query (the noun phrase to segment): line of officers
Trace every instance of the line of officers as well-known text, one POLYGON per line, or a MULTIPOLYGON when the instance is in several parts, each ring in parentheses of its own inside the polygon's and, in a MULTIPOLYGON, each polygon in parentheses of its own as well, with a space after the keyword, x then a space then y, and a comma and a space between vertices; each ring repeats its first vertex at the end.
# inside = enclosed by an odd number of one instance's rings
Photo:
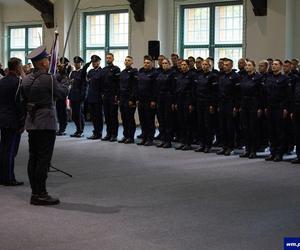
MULTIPOLYGON (((210 152, 213 145, 221 148, 216 154, 230 156, 234 148, 241 148, 245 146, 245 151, 239 157, 255 158, 257 152, 270 148, 270 154, 265 160, 270 161, 281 161, 284 154, 293 151, 295 144, 297 157, 291 163, 300 163, 300 80, 297 59, 282 61, 278 59, 274 60, 270 59, 261 61, 257 68, 254 61, 247 59, 240 59, 238 63, 238 70, 233 69, 233 61, 228 58, 220 58, 218 64, 218 70, 213 68, 214 62, 212 58, 207 59, 190 57, 186 60, 179 58, 177 54, 172 54, 170 60, 161 55, 158 59, 159 68, 155 68, 151 56, 145 56, 143 67, 139 69, 133 68, 133 59, 130 55, 125 58, 125 69, 121 72, 119 67, 113 64, 114 54, 108 53, 106 57, 106 67, 100 68, 101 57, 93 55, 90 62, 83 66, 84 60, 78 56, 74 58, 74 70, 70 73, 69 61, 65 58, 61 58, 58 67, 57 79, 62 82, 69 81, 70 85, 69 99, 72 112, 72 118, 76 126, 76 131, 70 137, 82 137, 85 123, 84 118, 84 103, 88 102, 93 126, 93 134, 87 138, 92 140, 117 141, 118 129, 118 108, 120 107, 121 118, 124 129, 123 133, 124 137, 118 142, 127 144, 134 143, 136 127, 135 114, 137 108, 142 132, 137 145, 152 146, 154 139, 160 140, 156 147, 172 148, 172 142, 176 142, 175 150, 193 150, 206 153, 210 152), (155 138, 155 116, 159 124, 159 135, 155 138), (103 112, 106 124, 106 135, 102 138, 103 122, 103 112), (192 144, 198 144, 197 149, 192 148, 192 144), (90 63, 93 68, 87 73, 90 63)), ((57 111, 60 128, 57 134, 63 136, 67 125, 66 104, 65 100, 57 101, 57 111)))

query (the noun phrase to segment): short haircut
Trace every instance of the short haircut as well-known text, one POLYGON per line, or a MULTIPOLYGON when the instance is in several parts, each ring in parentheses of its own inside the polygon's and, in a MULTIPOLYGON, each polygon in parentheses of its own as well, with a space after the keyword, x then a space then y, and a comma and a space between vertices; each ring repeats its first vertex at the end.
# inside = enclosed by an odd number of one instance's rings
POLYGON ((203 58, 199 56, 199 57, 196 58, 196 60, 199 60, 203 61, 204 59, 203 58))
POLYGON ((114 54, 110 52, 105 55, 109 55, 113 57, 114 57, 114 54))
POLYGON ((259 64, 265 64, 266 67, 267 65, 268 67, 269 63, 267 60, 261 60, 260 62, 259 60, 259 64))
POLYGON ((287 59, 287 60, 284 61, 285 65, 287 63, 291 64, 292 62, 291 61, 287 59))
POLYGON ((214 58, 212 57, 207 57, 207 59, 213 61, 214 63, 214 58))
POLYGON ((152 57, 149 55, 145 55, 144 57, 144 61, 147 60, 148 60, 152 61, 152 57))
POLYGON ((189 56, 188 58, 189 59, 187 60, 192 59, 193 62, 195 62, 195 58, 193 56, 189 56))
POLYGON ((178 54, 174 53, 173 54, 172 52, 171 57, 175 57, 179 58, 178 54))
POLYGON ((295 58, 291 59, 292 62, 296 62, 299 63, 299 59, 295 58))
POLYGON ((227 62, 231 62, 229 63, 233 64, 233 60, 228 58, 224 58, 224 60, 222 61, 227 62))
POLYGON ((22 64, 22 60, 18 58, 14 57, 13 57, 9 59, 8 62, 8 69, 11 71, 15 70, 22 64))
POLYGON ((280 65, 283 65, 283 63, 280 59, 276 59, 272 61, 275 62, 279 62, 280 65))
POLYGON ((125 57, 128 58, 129 58, 133 60, 133 57, 129 55, 125 57))
POLYGON ((187 63, 188 66, 189 64, 189 60, 187 59, 183 59, 185 60, 182 60, 181 64, 183 62, 187 63))

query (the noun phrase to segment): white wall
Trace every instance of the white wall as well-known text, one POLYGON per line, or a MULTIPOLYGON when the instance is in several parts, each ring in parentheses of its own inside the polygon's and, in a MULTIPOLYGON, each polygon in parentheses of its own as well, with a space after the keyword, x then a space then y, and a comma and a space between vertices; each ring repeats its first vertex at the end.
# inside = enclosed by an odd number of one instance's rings
MULTIPOLYGON (((130 54, 135 58, 136 66, 141 65, 143 56, 148 53, 148 40, 155 40, 159 39, 161 42, 161 53, 168 55, 176 50, 177 40, 175 24, 177 23, 177 8, 179 4, 198 3, 208 2, 210 0, 145 0, 145 22, 136 22, 132 11, 130 10, 128 1, 124 0, 82 0, 75 18, 70 35, 69 42, 66 52, 66 56, 71 58, 76 55, 81 54, 80 33, 83 11, 90 11, 120 9, 128 9, 130 14, 130 35, 129 42, 130 54)), ((300 0, 268 0, 268 15, 265 17, 258 17, 254 16, 250 0, 245 0, 246 26, 245 56, 258 60, 268 57, 276 57, 280 58, 291 57, 300 57, 300 47, 296 45, 300 44, 300 16, 296 14, 296 10, 300 8, 300 0)), ((0 61, 7 61, 5 47, 8 35, 4 32, 7 25, 29 24, 43 23, 39 13, 25 2, 18 5, 0 6, 0 30, 1 34, 0 47, 0 61), (13 16, 12 13, 19 13, 13 16)), ((55 0, 55 22, 60 33, 60 37, 61 53, 71 19, 73 10, 77 1, 71 0, 55 0)), ((48 49, 50 49, 55 31, 44 28, 44 42, 48 49)))

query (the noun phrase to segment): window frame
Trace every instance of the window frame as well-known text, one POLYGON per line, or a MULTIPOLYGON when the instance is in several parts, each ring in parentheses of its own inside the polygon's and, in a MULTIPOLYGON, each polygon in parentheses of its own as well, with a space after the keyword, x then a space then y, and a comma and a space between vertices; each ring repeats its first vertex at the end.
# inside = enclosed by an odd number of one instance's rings
POLYGON ((27 25, 13 25, 7 26, 8 33, 7 44, 7 58, 10 58, 11 52, 16 51, 25 51, 25 62, 22 63, 26 64, 30 61, 29 60, 27 57, 30 51, 34 50, 36 48, 30 48, 29 45, 29 39, 28 41, 29 33, 29 29, 32 28, 42 28, 42 43, 43 45, 44 36, 43 31, 44 33, 43 25, 41 24, 31 24, 27 25), (25 29, 25 47, 23 48, 11 48, 11 30, 13 30, 14 29, 25 29))
POLYGON ((179 54, 183 58, 185 49, 208 49, 210 57, 215 57, 215 49, 220 48, 242 48, 242 53, 244 56, 245 30, 245 8, 243 0, 235 0, 237 1, 216 2, 212 3, 208 3, 190 4, 180 5, 179 14, 179 54), (232 6, 235 5, 243 5, 243 28, 242 43, 237 43, 215 44, 215 11, 216 7, 223 6, 232 6), (184 24, 185 17, 184 13, 185 9, 194 8, 209 8, 209 45, 184 45, 184 36, 185 28, 184 30, 185 22, 184 24))
POLYGON ((110 14, 116 14, 127 13, 128 15, 129 20, 130 22, 130 18, 128 9, 120 9, 116 10, 98 11, 88 12, 84 12, 83 15, 83 22, 82 26, 83 30, 82 35, 82 48, 83 58, 86 62, 87 58, 87 51, 90 50, 103 50, 105 54, 105 55, 112 50, 120 50, 125 49, 129 51, 129 27, 130 23, 128 23, 128 45, 126 46, 110 46, 110 14), (95 16, 98 15, 105 15, 105 43, 103 48, 103 46, 91 47, 87 46, 87 16, 95 16))

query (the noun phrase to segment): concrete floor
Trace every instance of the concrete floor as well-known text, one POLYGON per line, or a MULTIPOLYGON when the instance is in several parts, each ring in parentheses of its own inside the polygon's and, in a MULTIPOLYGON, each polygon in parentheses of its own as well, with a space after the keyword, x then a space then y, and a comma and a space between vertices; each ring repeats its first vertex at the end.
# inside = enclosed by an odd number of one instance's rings
MULTIPOLYGON (((26 182, 24 187, 0 187, 1 204, 0 209, 0 250, 35 249, 102 249, 106 250, 125 249, 170 249, 174 250, 181 249, 229 249, 256 250, 283 249, 283 237, 300 237, 300 166, 294 166, 287 162, 277 163, 266 162, 262 159, 249 160, 241 159, 236 156, 225 157, 208 154, 189 152, 179 152, 172 149, 165 149, 96 141, 89 141, 85 139, 74 139, 67 136, 58 138, 53 159, 53 165, 73 174, 72 179, 60 173, 49 173, 48 188, 51 194, 59 196, 61 205, 53 207, 37 207, 29 205, 30 191, 26 170, 26 164, 28 157, 28 148, 26 134, 21 143, 19 154, 16 160, 16 177, 26 182)), ((71 127, 69 133, 74 131, 71 127)))

